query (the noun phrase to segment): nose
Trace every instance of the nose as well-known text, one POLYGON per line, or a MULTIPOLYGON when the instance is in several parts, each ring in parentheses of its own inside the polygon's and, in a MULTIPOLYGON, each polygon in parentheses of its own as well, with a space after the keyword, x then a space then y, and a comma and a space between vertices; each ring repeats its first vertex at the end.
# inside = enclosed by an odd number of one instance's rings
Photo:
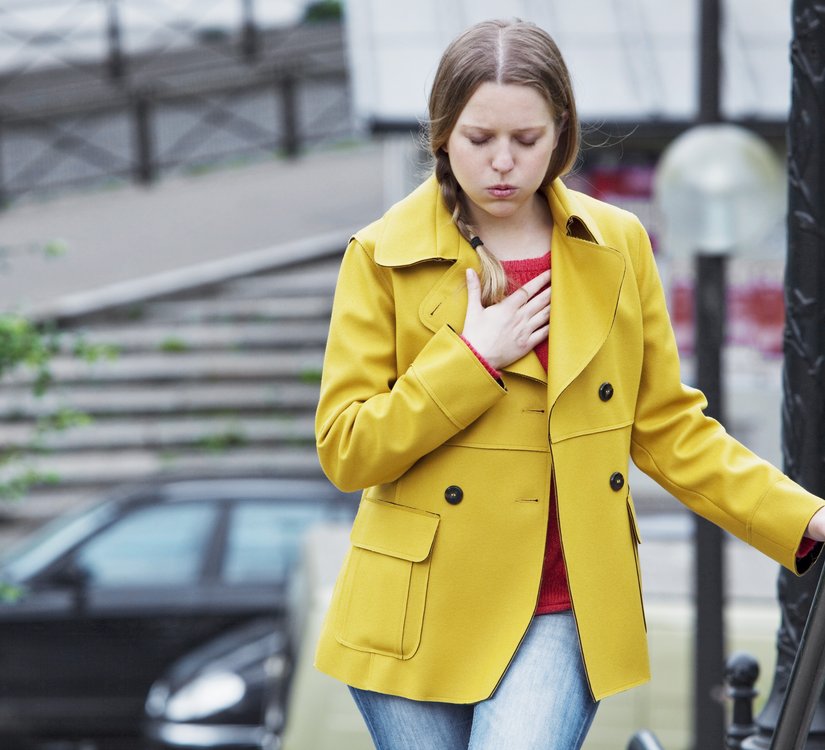
POLYGON ((492 167, 495 171, 501 174, 509 172, 514 167, 514 162, 510 148, 507 144, 501 144, 496 150, 493 156, 492 167))

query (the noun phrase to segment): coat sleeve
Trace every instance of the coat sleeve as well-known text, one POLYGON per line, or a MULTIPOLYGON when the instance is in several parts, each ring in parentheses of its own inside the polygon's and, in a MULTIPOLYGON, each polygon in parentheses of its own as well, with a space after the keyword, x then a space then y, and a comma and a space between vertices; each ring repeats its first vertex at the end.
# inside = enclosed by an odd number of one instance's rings
POLYGON ((396 311, 390 271, 377 266, 359 241, 353 238, 344 256, 336 289, 322 375, 320 399, 316 415, 316 441, 321 466, 332 482, 347 492, 393 481, 407 471, 414 463, 474 421, 507 393, 454 331, 446 325, 436 332, 404 371, 399 373, 396 356, 397 314, 406 318, 419 315, 417 310, 396 311))
POLYGON ((717 421, 704 415, 707 402, 702 393, 681 383, 678 353, 660 281, 647 235, 637 221, 638 239, 633 259, 643 315, 644 357, 631 444, 631 455, 636 465, 692 510, 753 546, 796 573, 803 573, 816 558, 822 545, 818 545, 807 556, 797 559, 796 554, 810 519, 825 503, 807 491, 731 437, 717 421))

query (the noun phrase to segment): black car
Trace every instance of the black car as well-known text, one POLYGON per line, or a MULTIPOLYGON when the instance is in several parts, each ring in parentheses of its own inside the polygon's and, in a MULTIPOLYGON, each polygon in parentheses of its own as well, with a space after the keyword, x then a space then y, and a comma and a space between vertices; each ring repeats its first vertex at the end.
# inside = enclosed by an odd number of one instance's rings
POLYGON ((151 688, 146 703, 147 720, 145 726, 146 748, 153 750, 263 750, 277 750, 282 732, 294 650, 281 620, 266 617, 253 620, 229 631, 179 659, 151 688))
POLYGON ((341 493, 324 480, 250 479, 169 481, 153 483, 119 493, 92 509, 49 526, 0 563, 0 588, 17 590, 0 603, 0 747, 9 750, 23 746, 30 737, 107 738, 103 748, 114 747, 114 738, 138 738, 148 689, 176 659, 242 623, 266 616, 281 620, 286 606, 287 584, 304 531, 317 521, 352 519, 358 496, 341 493))

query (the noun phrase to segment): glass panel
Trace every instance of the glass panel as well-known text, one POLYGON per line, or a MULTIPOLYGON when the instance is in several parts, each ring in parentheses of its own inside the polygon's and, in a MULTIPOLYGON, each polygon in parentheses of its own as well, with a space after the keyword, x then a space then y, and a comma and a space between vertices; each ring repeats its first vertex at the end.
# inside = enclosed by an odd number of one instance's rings
POLYGON ((108 586, 171 586, 193 583, 199 579, 217 508, 203 505, 188 504, 160 506, 136 510, 94 538, 78 552, 77 563, 89 573, 91 585, 108 586))
POLYGON ((229 583, 279 582, 284 580, 295 563, 300 549, 301 539, 310 525, 318 521, 349 518, 344 510, 333 512, 327 505, 304 503, 298 504, 249 502, 238 504, 234 509, 229 535, 224 570, 224 579, 229 583))

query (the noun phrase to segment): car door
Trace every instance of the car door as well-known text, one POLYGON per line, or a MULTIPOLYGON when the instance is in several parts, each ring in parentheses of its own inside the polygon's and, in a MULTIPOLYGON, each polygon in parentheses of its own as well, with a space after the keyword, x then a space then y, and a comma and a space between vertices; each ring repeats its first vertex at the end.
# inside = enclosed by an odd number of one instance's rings
POLYGON ((235 621, 214 605, 203 579, 214 549, 219 545, 224 509, 219 503, 141 503, 84 542, 32 584, 30 591, 5 613, 0 650, 0 716, 12 715, 16 722, 41 732, 54 731, 65 734, 136 730, 149 685, 176 657, 235 621))

